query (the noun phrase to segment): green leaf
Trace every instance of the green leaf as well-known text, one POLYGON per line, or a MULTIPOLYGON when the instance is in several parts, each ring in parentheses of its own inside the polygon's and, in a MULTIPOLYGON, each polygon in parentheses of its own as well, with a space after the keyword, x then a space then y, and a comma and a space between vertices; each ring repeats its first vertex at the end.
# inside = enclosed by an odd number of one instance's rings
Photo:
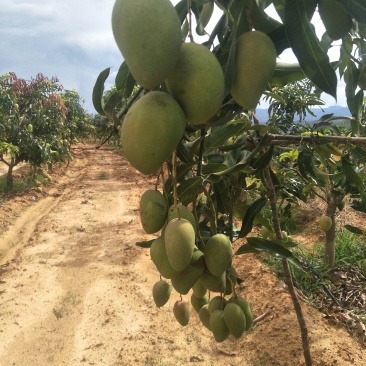
POLYGON ((195 162, 187 162, 189 163, 182 164, 177 167, 177 182, 180 182, 184 180, 188 172, 190 172, 196 164, 195 162))
POLYGON ((248 243, 239 248, 235 255, 239 255, 252 252, 266 252, 272 255, 277 257, 281 257, 286 259, 298 268, 304 270, 299 260, 295 257, 291 251, 278 244, 274 242, 257 237, 250 237, 246 239, 248 243))
POLYGON ((225 144, 229 138, 239 135, 244 129, 244 127, 243 123, 234 123, 236 124, 232 124, 219 128, 215 128, 214 132, 212 133, 206 141, 206 148, 217 148, 225 144))
POLYGON ((94 86, 92 96, 93 105, 96 111, 101 115, 106 116, 105 112, 104 111, 102 102, 103 100, 104 86, 105 82, 108 77, 110 73, 110 67, 102 71, 99 75, 94 86))
POLYGON ((230 195, 229 190, 224 181, 222 180, 217 183, 213 184, 213 192, 214 190, 217 206, 218 211, 223 214, 227 214, 232 211, 232 206, 230 200, 230 195))
POLYGON ((235 74, 235 62, 236 46, 237 34, 241 34, 242 27, 242 23, 241 21, 243 17, 244 19, 246 14, 243 15, 246 2, 241 0, 233 0, 230 6, 230 11, 234 18, 234 22, 231 31, 231 43, 229 53, 226 64, 224 65, 225 89, 225 96, 229 93, 235 74))
POLYGON ((266 204, 268 199, 264 198, 259 198, 259 199, 252 203, 247 210, 244 217, 242 221, 242 225, 241 230, 239 234, 239 238, 245 237, 245 236, 251 232, 253 226, 253 222, 257 214, 259 214, 262 209, 266 204))
POLYGON ((148 241, 136 242, 136 246, 143 248, 150 248, 155 239, 152 239, 148 241))
POLYGON ((339 0, 337 1, 343 4, 343 5, 346 9, 358 22, 362 23, 366 23, 366 2, 363 0, 339 0))
POLYGON ((344 228, 353 233, 357 235, 363 235, 366 233, 361 229, 360 229, 357 227, 347 224, 343 226, 345 227, 344 228))
POLYGON ((228 168, 227 165, 220 163, 210 163, 202 166, 202 173, 205 175, 213 174, 214 173, 221 172, 227 169, 228 168))
POLYGON ((121 64, 121 65, 117 73, 115 80, 115 85, 117 90, 122 90, 126 87, 125 86, 128 76, 130 73, 129 69, 125 61, 121 64))
POLYGON ((202 184, 203 182, 203 178, 201 177, 194 177, 188 179, 180 184, 177 188, 178 197, 179 197, 182 203, 182 204, 186 204, 190 202, 191 202, 191 198, 197 193, 198 189, 202 184))
POLYGON ((188 4, 187 0, 183 0, 181 1, 175 5, 175 8, 177 12, 180 19, 181 25, 184 22, 188 13, 188 4))
POLYGON ((251 4, 251 8, 250 8, 248 16, 252 24, 254 29, 261 31, 267 34, 268 33, 272 31, 281 26, 281 23, 274 19, 268 16, 268 14, 257 4, 261 1, 253 1, 251 4))
POLYGON ((313 130, 316 131, 320 131, 323 129, 328 129, 338 135, 340 135, 340 131, 338 127, 333 123, 326 121, 322 121, 324 122, 319 122, 314 124, 313 126, 313 130))
POLYGON ((357 146, 350 145, 349 150, 352 156, 357 160, 363 163, 366 163, 366 150, 361 147, 357 146))
POLYGON ((252 168, 256 170, 260 170, 263 169, 271 162, 273 155, 274 150, 274 146, 272 144, 269 149, 253 163, 252 168))
POLYGON ((353 166, 347 157, 342 156, 341 160, 342 164, 342 170, 344 173, 347 179, 350 183, 356 185, 354 186, 362 187, 363 183, 363 181, 360 175, 356 173, 353 167, 353 166))
POLYGON ((104 106, 104 111, 107 116, 112 119, 113 117, 113 112, 115 108, 118 104, 120 104, 122 99, 119 91, 115 91, 114 93, 110 95, 104 106))
POLYGON ((182 141, 178 143, 177 150, 177 157, 184 163, 188 163, 190 160, 190 156, 189 151, 185 145, 185 144, 182 143, 182 141))
POLYGON ((323 91, 337 99, 337 77, 335 71, 330 64, 328 55, 323 50, 319 42, 314 29, 308 19, 306 12, 305 2, 302 0, 294 0, 290 1, 286 1, 285 10, 285 26, 288 39, 292 49, 297 58, 302 69, 310 80, 323 91))
POLYGON ((261 134, 270 133, 274 134, 278 134, 279 132, 280 131, 276 128, 272 126, 262 125, 264 124, 260 124, 258 125, 254 125, 250 127, 250 130, 256 131, 260 133, 261 134))
POLYGON ((306 76, 301 67, 299 63, 294 63, 288 64, 290 63, 277 62, 275 70, 271 80, 270 79, 270 84, 273 88, 274 86, 280 87, 284 86, 289 83, 294 83, 292 82, 300 81, 306 78, 306 76))

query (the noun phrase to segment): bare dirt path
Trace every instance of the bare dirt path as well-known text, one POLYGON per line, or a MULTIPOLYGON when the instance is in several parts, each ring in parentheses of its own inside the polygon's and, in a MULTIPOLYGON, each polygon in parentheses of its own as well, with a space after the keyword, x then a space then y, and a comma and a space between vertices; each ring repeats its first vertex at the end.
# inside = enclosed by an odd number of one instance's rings
MULTIPOLYGON (((97 150, 90 148, 74 150, 75 157, 67 170, 54 172, 54 182, 44 190, 43 194, 32 192, 27 196, 8 202, 0 207, 0 219, 9 223, 1 226, 0 230, 0 366, 93 365, 147 365, 174 366, 195 364, 202 365, 303 365, 301 343, 297 323, 288 294, 261 262, 253 256, 240 259, 239 274, 246 281, 238 291, 249 299, 257 316, 269 309, 271 313, 241 340, 230 339, 217 345, 208 331, 200 325, 197 315, 193 311, 190 324, 182 328, 173 317, 172 308, 179 295, 173 292, 169 304, 158 310, 152 301, 151 288, 159 277, 149 258, 149 251, 135 246, 136 241, 153 238, 142 231, 138 216, 139 196, 153 184, 129 166, 125 160, 111 150, 97 150)), ((344 329, 331 326, 311 307, 303 303, 311 337, 311 344, 315 365, 364 365, 366 361, 365 349, 358 339, 349 335, 344 329)))

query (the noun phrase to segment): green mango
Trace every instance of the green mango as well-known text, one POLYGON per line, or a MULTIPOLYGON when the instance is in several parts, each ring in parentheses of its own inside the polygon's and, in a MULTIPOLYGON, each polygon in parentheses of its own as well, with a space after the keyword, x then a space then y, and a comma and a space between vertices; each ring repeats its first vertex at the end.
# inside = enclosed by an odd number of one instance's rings
POLYGON ((205 296, 207 292, 207 288, 206 287, 202 282, 203 281, 198 280, 192 287, 193 293, 194 293, 196 297, 201 298, 205 296))
POLYGON ((187 118, 187 122, 196 125, 202 124, 208 121, 220 108, 224 98, 225 84, 224 75, 220 64, 215 55, 206 47, 200 44, 192 43, 186 43, 182 45, 180 57, 172 73, 170 73, 166 80, 166 84, 169 91, 178 101, 181 105, 187 118))
MULTIPOLYGON (((174 270, 179 271, 183 271, 189 264, 192 258, 194 250, 195 244, 195 233, 193 227, 188 220, 182 219, 172 219, 167 225, 165 229, 164 236, 165 246, 167 255, 169 262, 174 270)), ((196 281, 192 283, 192 287, 193 285, 196 281)))
POLYGON ((186 301, 176 301, 173 307, 173 313, 176 319, 182 326, 186 326, 189 322, 190 316, 190 306, 188 302, 186 301))
POLYGON ((250 31, 241 35, 237 40, 235 60, 236 70, 234 80, 231 89, 231 94, 233 98, 239 105, 248 110, 255 109, 273 74, 276 66, 276 62, 277 54, 276 49, 271 39, 264 33, 260 31, 250 31))
POLYGON ((223 311, 227 303, 227 301, 224 297, 218 296, 216 296, 211 299, 210 300, 208 304, 208 309, 210 313, 211 313, 216 310, 221 310, 223 311))
POLYGON ((221 276, 215 276, 211 274, 207 267, 206 268, 203 274, 200 279, 201 282, 205 285, 207 289, 213 292, 224 293, 226 288, 226 275, 225 271, 221 276))
POLYGON ((250 305, 248 301, 242 297, 233 297, 228 300, 228 303, 234 303, 240 307, 243 312, 245 316, 246 322, 245 331, 247 331, 252 327, 253 321, 253 314, 250 305))
POLYGON ((112 12, 112 29, 115 40, 132 75, 139 84, 146 89, 153 89, 161 83, 174 68, 178 60, 182 43, 182 36, 180 20, 177 11, 169 0, 116 0, 112 12))
POLYGON ((160 191, 156 190, 146 190, 141 197, 139 206, 140 216, 141 223, 143 228, 146 233, 150 234, 158 232, 163 226, 165 222, 167 215, 168 208, 167 206, 167 202, 164 196, 160 191))
POLYGON ((243 334, 245 330, 246 326, 246 318, 244 313, 240 307, 237 304, 233 303, 228 303, 223 311, 223 314, 224 320, 231 334, 236 338, 240 338, 243 334))
POLYGON ((332 226, 332 219, 328 216, 327 216, 324 215, 319 218, 319 224, 322 231, 326 232, 330 230, 332 226))
POLYGON ((171 280, 174 288, 178 293, 186 295, 192 288, 193 286, 199 279, 202 275, 205 269, 205 263, 203 253, 198 250, 193 252, 192 259, 188 265, 183 271, 179 272, 172 276, 171 280))
POLYGON ((168 222, 175 218, 180 218, 188 220, 192 225, 195 231, 196 231, 196 221, 194 216, 192 212, 185 206, 180 203, 179 204, 171 206, 168 211, 168 222))
POLYGON ((208 309, 208 304, 206 304, 202 306, 199 311, 199 318, 202 323, 207 329, 211 331, 210 324, 210 313, 208 309))
POLYGON ((230 332, 225 322, 223 312, 222 310, 216 310, 211 313, 210 314, 210 327, 216 341, 218 342, 222 342, 227 339, 230 334, 230 332))
POLYGON ((150 256, 161 276, 165 277, 165 278, 169 279, 176 275, 178 272, 173 269, 169 262, 166 252, 165 243, 163 237, 159 237, 154 240, 150 248, 150 256))
POLYGON ((193 292, 191 295, 191 303, 196 312, 199 313, 200 310, 202 306, 208 304, 208 297, 206 294, 204 297, 200 298, 196 297, 193 292))
POLYGON ((232 245, 229 238, 223 234, 216 234, 209 239, 206 244, 204 251, 206 265, 211 274, 215 276, 221 276, 226 270, 229 266, 233 255, 232 249, 232 245))
POLYGON ((136 101, 129 110, 122 123, 121 136, 122 149, 124 157, 129 161, 131 165, 143 174, 147 175, 156 173, 165 161, 169 159, 183 136, 186 125, 186 119, 183 111, 178 103, 173 97, 166 93, 158 91, 154 91, 145 95, 136 101))
POLYGON ((333 0, 320 0, 318 6, 319 14, 329 37, 333 40, 338 40, 344 37, 351 29, 353 25, 352 18, 343 5, 337 1, 333 0))
POLYGON ((171 291, 172 286, 167 282, 163 280, 160 280, 154 284, 152 291, 154 301, 157 307, 161 307, 165 305, 168 301, 170 297, 171 291))

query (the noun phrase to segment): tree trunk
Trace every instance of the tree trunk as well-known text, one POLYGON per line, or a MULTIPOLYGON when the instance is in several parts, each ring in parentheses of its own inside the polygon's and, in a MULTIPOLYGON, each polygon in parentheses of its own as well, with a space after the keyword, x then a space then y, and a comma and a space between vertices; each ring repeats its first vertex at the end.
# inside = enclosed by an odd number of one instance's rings
MULTIPOLYGON (((303 353, 306 366, 312 366, 312 360, 309 343, 309 338, 308 331, 305 319, 302 310, 301 305, 298 298, 293 284, 292 277, 288 261, 284 258, 282 262, 285 275, 286 284, 288 288, 297 318, 301 334, 303 353)), ((282 239, 282 235, 277 204, 277 198, 275 188, 271 177, 269 168, 267 166, 264 170, 265 178, 267 185, 268 194, 271 206, 272 212, 272 221, 274 230, 277 238, 282 239)))
POLYGON ((328 200, 327 206, 326 215, 330 217, 332 221, 332 225, 329 231, 326 232, 325 251, 324 259, 324 263, 332 268, 335 264, 335 233, 336 229, 335 220, 335 214, 337 207, 335 200, 332 196, 328 200))
POLYGON ((13 169, 17 164, 18 163, 14 157, 11 157, 11 160, 9 164, 8 163, 7 181, 7 189, 9 190, 13 190, 14 184, 13 173, 13 169))

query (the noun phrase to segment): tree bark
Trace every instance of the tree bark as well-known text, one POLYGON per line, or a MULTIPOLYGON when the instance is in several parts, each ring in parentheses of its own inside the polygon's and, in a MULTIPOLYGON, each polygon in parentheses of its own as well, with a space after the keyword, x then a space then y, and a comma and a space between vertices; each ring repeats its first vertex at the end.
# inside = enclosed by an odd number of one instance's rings
POLYGON ((334 267, 335 263, 335 234, 336 228, 335 221, 336 203, 333 197, 330 197, 327 204, 326 215, 330 217, 332 221, 332 225, 330 229, 326 233, 325 247, 324 262, 327 266, 334 267))
MULTIPOLYGON (((310 350, 309 341, 308 331, 306 323, 301 307, 301 305, 297 296, 293 283, 290 268, 288 261, 284 258, 282 262, 285 275, 285 281, 291 297, 298 321, 300 329, 301 334, 304 358, 306 366, 312 366, 312 359, 310 350)), ((267 183, 268 189, 268 194, 271 206, 273 219, 273 227, 277 238, 282 240, 282 234, 280 224, 276 193, 270 173, 268 166, 264 170, 265 178, 267 183)))

